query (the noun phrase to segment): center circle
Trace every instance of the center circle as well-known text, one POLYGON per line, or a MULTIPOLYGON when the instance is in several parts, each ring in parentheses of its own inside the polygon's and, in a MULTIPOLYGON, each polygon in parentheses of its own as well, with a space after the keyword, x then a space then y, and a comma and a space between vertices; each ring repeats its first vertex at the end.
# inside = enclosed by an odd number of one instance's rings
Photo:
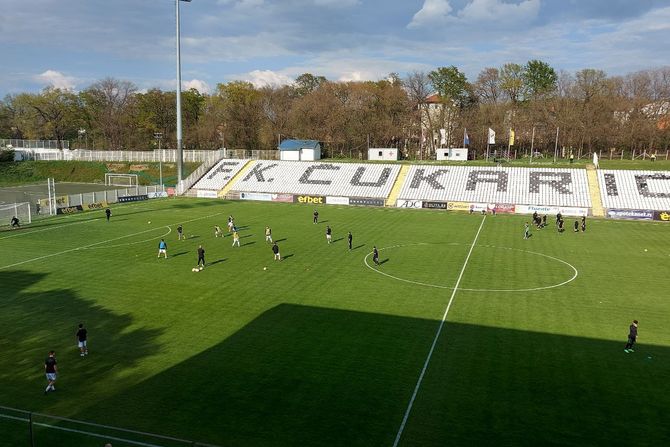
MULTIPOLYGON (((464 276, 457 290, 464 291, 489 292, 526 292, 550 289, 562 286, 571 282, 578 277, 578 270, 568 262, 553 256, 528 250, 490 245, 474 245, 464 276)), ((416 243, 391 246, 379 249, 380 266, 371 265, 371 252, 365 256, 364 262, 367 267, 379 274, 398 281, 434 288, 453 290, 453 286, 457 281, 471 245, 459 243, 416 243)))

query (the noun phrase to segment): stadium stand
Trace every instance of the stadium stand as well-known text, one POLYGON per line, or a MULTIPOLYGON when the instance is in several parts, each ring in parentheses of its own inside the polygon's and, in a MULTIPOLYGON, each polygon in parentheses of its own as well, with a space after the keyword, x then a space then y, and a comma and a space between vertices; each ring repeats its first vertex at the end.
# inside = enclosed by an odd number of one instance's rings
POLYGON ((419 166, 412 166, 398 198, 407 200, 458 201, 465 202, 496 203, 576 207, 588 208, 592 205, 585 170, 569 169, 497 168, 450 166, 419 166))
POLYGON ((194 189, 211 190, 217 191, 222 189, 247 163, 250 160, 240 159, 224 159, 220 161, 193 186, 194 189))
POLYGON ((657 171, 628 171, 600 170, 598 172, 602 201, 605 208, 616 209, 660 210, 658 211, 670 210, 670 173, 657 171))
POLYGON ((388 195, 400 170, 400 165, 375 164, 332 163, 285 161, 263 161, 255 162, 245 174, 233 185, 232 190, 243 192, 282 193, 327 196, 360 197, 385 199, 388 195))

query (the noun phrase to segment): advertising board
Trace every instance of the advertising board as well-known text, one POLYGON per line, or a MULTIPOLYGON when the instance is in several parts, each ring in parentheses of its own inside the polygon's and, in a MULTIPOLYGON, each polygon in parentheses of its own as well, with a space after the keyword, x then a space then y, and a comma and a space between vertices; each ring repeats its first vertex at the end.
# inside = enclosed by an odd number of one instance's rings
POLYGON ((654 220, 656 220, 666 222, 670 222, 670 211, 655 211, 654 214, 654 220))
POLYGON ((349 198, 347 197, 339 197, 327 196, 326 199, 326 204, 335 205, 349 205, 349 198))
POLYGON ((139 201, 148 200, 148 196, 146 194, 144 195, 126 196, 122 197, 118 197, 118 202, 120 203, 133 202, 139 201))
POLYGON ((648 210, 635 210, 613 209, 608 209, 606 213, 607 217, 615 219, 645 220, 652 220, 654 217, 654 211, 648 210))
POLYGON ((426 209, 430 209, 447 210, 448 208, 448 202, 425 201, 424 201, 423 200, 422 207, 422 208, 426 209))
POLYGON ((218 194, 217 191, 210 190, 206 190, 198 189, 196 195, 199 198, 218 198, 218 194))
POLYGON ((294 202, 296 203, 307 204, 324 204, 326 198, 323 196, 301 195, 294 195, 294 202))
POLYGON ((373 198, 349 197, 349 205, 360 206, 378 206, 383 207, 385 203, 384 199, 373 198))
POLYGON ((400 208, 404 208, 421 209, 423 204, 423 201, 419 200, 412 200, 398 199, 396 203, 396 207, 400 208))
POLYGON ((292 194, 272 194, 272 201, 275 202, 280 202, 291 203, 295 200, 292 194))
POLYGON ((266 193, 245 192, 241 192, 240 195, 240 199, 243 200, 266 201, 272 201, 272 194, 266 193))
POLYGON ((151 192, 147 194, 148 198, 151 199, 160 198, 164 198, 168 197, 168 193, 163 191, 160 191, 156 192, 151 192))
POLYGON ((84 210, 82 205, 75 205, 77 206, 72 206, 57 208, 57 214, 72 214, 76 213, 81 212, 84 210))

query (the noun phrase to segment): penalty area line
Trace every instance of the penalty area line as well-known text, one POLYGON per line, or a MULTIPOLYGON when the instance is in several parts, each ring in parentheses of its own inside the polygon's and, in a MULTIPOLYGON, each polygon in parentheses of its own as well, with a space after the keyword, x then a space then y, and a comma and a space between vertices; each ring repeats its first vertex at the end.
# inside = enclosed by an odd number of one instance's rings
POLYGON ((470 258, 486 219, 486 214, 482 220, 462 267, 443 315, 426 358, 420 374, 402 420, 392 447, 397 447, 399 443, 420 388, 442 330, 459 286, 470 258))

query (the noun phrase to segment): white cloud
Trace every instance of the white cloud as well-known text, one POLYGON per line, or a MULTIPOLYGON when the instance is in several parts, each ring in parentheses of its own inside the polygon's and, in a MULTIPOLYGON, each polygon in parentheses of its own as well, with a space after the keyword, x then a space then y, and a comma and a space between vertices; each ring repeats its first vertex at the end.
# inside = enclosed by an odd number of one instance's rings
POLYGON ((244 75, 241 75, 242 80, 248 81, 256 87, 288 85, 293 83, 294 79, 288 75, 270 70, 254 70, 244 75))
POLYGON ((197 79, 193 79, 189 81, 183 81, 183 86, 185 90, 195 89, 202 94, 207 94, 211 92, 211 89, 207 82, 197 79))
POLYGON ((358 5, 360 3, 359 0, 314 0, 315 6, 338 7, 340 8, 345 7, 349 7, 358 5))
POLYGON ((414 16, 412 21, 408 24, 408 28, 418 28, 460 23, 467 24, 486 22, 504 26, 510 23, 527 22, 537 17, 539 13, 541 4, 540 0, 524 0, 519 3, 507 3, 502 0, 470 0, 463 9, 454 14, 449 0, 425 0, 423 6, 414 16))
POLYGON ((540 7, 540 0, 525 0, 518 4, 512 3, 505 3, 500 0, 473 0, 459 13, 459 17, 468 21, 503 21, 512 20, 517 21, 525 21, 537 17, 540 7))
POLYGON ((449 15, 453 9, 448 0, 425 0, 421 9, 414 15, 412 20, 408 26, 410 28, 416 28, 438 23, 443 22, 449 18, 449 15))
POLYGON ((65 75, 61 72, 49 69, 40 74, 33 77, 35 81, 41 84, 46 86, 50 86, 61 89, 66 90, 74 90, 76 85, 76 79, 73 77, 65 75))

